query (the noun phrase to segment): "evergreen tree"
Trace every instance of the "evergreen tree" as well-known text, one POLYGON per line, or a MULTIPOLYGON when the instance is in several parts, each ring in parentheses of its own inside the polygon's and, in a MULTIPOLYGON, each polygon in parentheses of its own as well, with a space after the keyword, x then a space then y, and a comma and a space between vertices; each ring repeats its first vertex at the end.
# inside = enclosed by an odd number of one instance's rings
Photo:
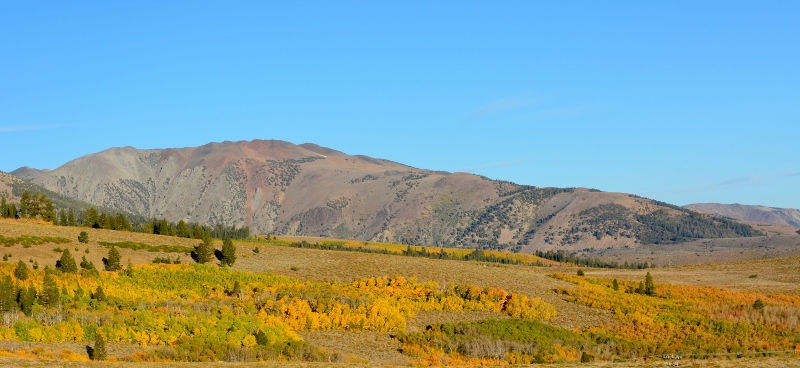
POLYGON ((69 273, 77 273, 78 269, 76 262, 74 258, 70 253, 69 249, 64 249, 61 257, 57 265, 57 266, 62 272, 69 273))
POLYGON ((232 266, 236 260, 236 249, 231 239, 228 238, 223 241, 222 252, 222 257, 221 264, 224 266, 232 266))
POLYGON ((82 298, 84 294, 84 291, 80 285, 79 283, 75 291, 75 299, 78 300, 82 298))
POLYGON ((15 269, 14 274, 17 279, 23 281, 27 279, 29 275, 29 271, 27 265, 21 260, 19 260, 16 268, 15 269))
POLYGON ((644 294, 652 296, 656 294, 656 290, 654 282, 652 277, 648 271, 645 278, 644 289, 644 294))
POLYGON ((208 232, 204 236, 201 243, 195 247, 195 253, 196 263, 203 264, 211 261, 213 257, 214 253, 214 249, 212 244, 212 240, 208 232))
POLYGON ((97 210, 93 208, 90 208, 85 211, 85 217, 84 221, 83 226, 88 227, 92 227, 99 228, 100 226, 98 222, 99 216, 97 210))
POLYGON ((188 238, 191 234, 189 228, 186 223, 182 220, 181 219, 177 225, 176 231, 176 235, 179 237, 188 238))
MULTIPOLYGON (((192 238, 197 239, 203 239, 205 235, 205 231, 202 226, 198 225, 195 225, 193 229, 192 236, 192 238)), ((209 235, 210 237, 210 232, 209 235)))
POLYGON ((56 282, 53 278, 49 273, 45 273, 41 296, 40 297, 40 301, 43 306, 50 307, 54 307, 59 305, 60 301, 60 291, 56 282))
POLYGON ((30 316, 32 312, 33 306, 35 304, 37 297, 37 292, 34 286, 32 284, 28 289, 24 288, 20 289, 18 299, 20 308, 26 316, 30 316))
POLYGON ((98 302, 102 302, 106 301, 107 298, 101 285, 98 285, 98 286, 92 296, 92 298, 98 301, 98 302))
POLYGON ((0 217, 7 218, 9 217, 7 213, 8 209, 6 198, 5 196, 0 196, 0 217))
POLYGON ((0 284, 0 312, 9 312, 17 310, 18 306, 16 300, 17 292, 15 286, 12 281, 10 276, 5 276, 0 284))
POLYGON ((640 294, 644 294, 645 292, 645 287, 643 282, 640 282, 638 286, 637 293, 640 294))
POLYGON ((20 201, 20 205, 21 217, 23 218, 27 218, 28 216, 28 212, 31 202, 31 197, 30 193, 26 190, 25 190, 22 195, 20 201))
POLYGON ((70 208, 68 212, 67 221, 67 225, 72 227, 77 226, 77 224, 74 213, 73 209, 70 208))
POLYGON ((68 219, 66 210, 62 209, 59 214, 59 225, 64 226, 68 226, 68 219))
POLYGON ((613 281, 612 286, 613 290, 618 291, 619 289, 619 284, 617 279, 615 278, 613 281))
POLYGON ((122 214, 120 212, 116 218, 116 225, 118 230, 131 231, 132 231, 132 227, 130 223, 126 217, 122 214))
POLYGON ((41 205, 40 213, 43 220, 51 223, 56 224, 57 220, 55 208, 52 203, 49 199, 47 199, 46 195, 42 194, 40 201, 41 205))
POLYGON ((91 360, 99 361, 103 361, 107 359, 107 353, 104 339, 100 333, 96 333, 94 349, 93 347, 91 360))
POLYGON ((106 264, 105 265, 105 271, 117 271, 122 269, 121 263, 121 256, 118 250, 113 246, 109 251, 106 264))
POLYGON ((89 237, 87 232, 83 231, 82 230, 78 237, 78 241, 81 243, 88 243, 89 241, 89 237))

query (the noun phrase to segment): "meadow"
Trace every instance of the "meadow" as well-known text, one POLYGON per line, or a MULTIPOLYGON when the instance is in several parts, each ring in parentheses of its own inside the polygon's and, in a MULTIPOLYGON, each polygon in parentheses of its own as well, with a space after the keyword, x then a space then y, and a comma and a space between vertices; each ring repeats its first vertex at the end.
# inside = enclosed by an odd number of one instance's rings
MULTIPOLYGON (((518 255, 520 264, 402 256, 408 246, 327 239, 264 238, 236 241, 237 259, 233 266, 195 265, 184 251, 197 245, 198 240, 109 230, 60 227, 42 223, 0 220, 0 229, 8 262, 0 263, 0 279, 8 277, 17 290, 31 287, 43 291, 45 274, 57 281, 61 302, 54 306, 35 305, 29 316, 20 311, 5 311, 0 329, 0 364, 37 366, 41 362, 88 362, 87 347, 94 347, 97 334, 108 341, 109 359, 119 364, 140 366, 197 361, 281 362, 287 366, 380 365, 479 365, 544 364, 606 366, 649 366, 664 364, 663 354, 683 354, 681 365, 726 366, 783 366, 800 364, 800 335, 798 324, 800 258, 639 270, 590 269, 548 261, 534 267, 536 256, 518 255), (72 274, 56 270, 57 248, 69 249, 78 258, 85 257, 101 269, 97 274, 84 270, 72 274), (130 258, 132 267, 115 272, 101 271, 111 245, 118 247, 124 265, 130 258), (17 261, 40 264, 27 281, 13 278, 17 261), (292 247, 288 245, 302 241, 352 247, 352 251, 292 247), (655 277, 656 290, 651 296, 636 292, 648 271, 655 277), (153 259, 183 255, 181 265, 152 264, 153 259), (86 244, 76 242, 80 230, 90 233, 86 244), (98 286, 102 286, 105 300, 94 298, 98 286), (369 247, 376 252, 365 252, 358 247, 369 247)), ((439 248, 426 247, 425 252, 441 252, 439 248)))

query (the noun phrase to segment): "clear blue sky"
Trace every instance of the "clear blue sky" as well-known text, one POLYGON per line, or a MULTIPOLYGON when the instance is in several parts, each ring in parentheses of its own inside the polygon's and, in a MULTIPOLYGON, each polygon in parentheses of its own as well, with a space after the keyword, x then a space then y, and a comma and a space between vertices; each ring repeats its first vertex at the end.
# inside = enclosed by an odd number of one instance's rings
POLYGON ((312 142, 348 153, 385 158, 422 168, 471 172, 498 179, 539 186, 578 186, 633 193, 680 205, 697 202, 741 203, 800 208, 800 4, 796 1, 568 1, 372 1, 271 2, 134 1, 1 1, 0 9, 0 170, 10 171, 22 166, 53 169, 76 157, 118 146, 145 148, 185 147, 226 140, 277 139, 298 143, 312 142))

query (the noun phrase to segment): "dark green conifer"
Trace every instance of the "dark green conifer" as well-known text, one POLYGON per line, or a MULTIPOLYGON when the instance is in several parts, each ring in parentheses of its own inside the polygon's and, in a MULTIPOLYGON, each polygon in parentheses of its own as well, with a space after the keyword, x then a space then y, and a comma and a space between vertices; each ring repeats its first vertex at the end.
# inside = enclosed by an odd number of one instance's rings
POLYGON ((62 209, 59 213, 59 225, 62 226, 68 226, 68 219, 66 210, 62 209))
POLYGON ((92 298, 100 302, 106 301, 107 298, 101 285, 98 285, 93 295, 92 294, 92 298))
POLYGON ((27 265, 21 260, 19 260, 14 272, 15 277, 20 280, 23 281, 27 279, 29 275, 29 271, 27 265))
POLYGON ((19 291, 19 295, 18 299, 20 308, 26 316, 30 316, 32 312, 33 305, 35 304, 37 297, 37 292, 34 286, 32 285, 28 288, 23 288, 19 291))
POLYGON ((87 232, 83 231, 82 230, 78 237, 78 241, 81 243, 88 243, 89 241, 89 236, 87 232))
POLYGON ((60 291, 56 282, 50 274, 46 272, 44 279, 42 293, 40 297, 40 301, 43 306, 48 307, 54 307, 59 305, 60 301, 60 291))
POLYGON ((95 344, 92 351, 92 360, 98 361, 102 361, 107 360, 107 353, 104 339, 100 333, 95 333, 95 344))
POLYGON ((77 226, 77 222, 76 222, 74 213, 73 209, 70 208, 68 214, 67 221, 67 225, 72 227, 77 226))
POLYGON ((106 264, 105 265, 105 271, 117 271, 122 269, 121 263, 121 256, 118 250, 113 246, 109 251, 106 264))
POLYGON ((75 260, 68 249, 64 249, 64 250, 57 266, 62 272, 69 273, 76 273, 78 270, 78 268, 75 260))
POLYGON ((226 239, 223 241, 222 254, 222 259, 221 264, 224 266, 232 266, 236 260, 236 249, 231 239, 226 239))
POLYGON ((5 276, 0 283, 0 312, 9 312, 17 310, 18 306, 16 301, 17 291, 15 285, 14 285, 10 276, 5 276))
POLYGON ((644 287, 644 294, 652 296, 656 294, 656 288, 652 277, 648 271, 645 278, 644 287))

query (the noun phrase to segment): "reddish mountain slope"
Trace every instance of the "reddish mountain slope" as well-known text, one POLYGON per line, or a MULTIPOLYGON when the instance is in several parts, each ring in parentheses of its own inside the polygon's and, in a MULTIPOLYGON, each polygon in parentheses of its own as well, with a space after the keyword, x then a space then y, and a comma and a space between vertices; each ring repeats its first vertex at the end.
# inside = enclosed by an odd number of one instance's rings
POLYGON ((439 172, 414 168, 386 160, 351 155, 312 144, 294 145, 286 141, 213 142, 204 146, 176 149, 140 150, 129 147, 111 149, 76 159, 52 171, 41 171, 27 168, 18 173, 50 190, 98 205, 151 217, 252 227, 252 232, 323 236, 434 245, 534 250, 545 249, 635 246, 643 242, 676 242, 692 236, 709 237, 753 235, 711 216, 696 215, 680 208, 621 193, 606 193, 582 189, 540 188, 486 179, 472 174, 439 172), (674 235, 666 226, 670 221, 699 223, 714 230, 674 235))

